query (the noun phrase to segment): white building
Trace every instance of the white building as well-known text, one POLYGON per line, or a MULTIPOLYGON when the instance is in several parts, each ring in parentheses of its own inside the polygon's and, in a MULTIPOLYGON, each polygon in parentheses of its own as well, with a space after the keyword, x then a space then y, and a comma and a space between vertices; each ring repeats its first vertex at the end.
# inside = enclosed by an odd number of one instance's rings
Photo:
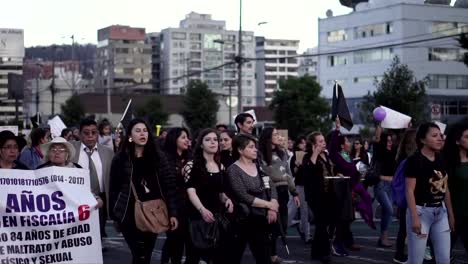
POLYGON ((298 59, 292 56, 296 56, 299 45, 299 40, 271 39, 267 39, 263 37, 256 37, 256 54, 257 58, 267 58, 264 60, 258 60, 256 67, 257 83, 258 105, 267 105, 271 102, 274 91, 279 89, 280 80, 285 80, 289 77, 297 77, 299 64, 298 59))
MULTIPOLYGON (((16 111, 15 104, 15 100, 11 99, 8 99, 8 74, 10 73, 22 75, 23 71, 23 59, 25 54, 24 43, 24 33, 22 29, 16 29, 0 28, 0 121, 8 121, 14 119, 16 111)), ((23 109, 22 104, 22 100, 19 100, 18 116, 22 119, 22 115, 23 109)))
POLYGON ((52 116, 52 96, 50 87, 52 83, 53 74, 55 75, 54 84, 55 89, 54 102, 54 114, 61 114, 61 106, 72 96, 73 92, 72 80, 75 78, 75 85, 76 93, 82 93, 88 91, 89 80, 83 80, 79 71, 78 62, 68 61, 56 62, 53 70, 52 62, 25 62, 25 75, 24 111, 25 119, 30 120, 28 119, 38 113, 45 117, 52 116))
POLYGON ((317 48, 308 48, 303 54, 304 56, 299 58, 299 62, 298 75, 302 77, 303 76, 307 75, 312 77, 317 80, 318 70, 318 63, 319 59, 317 55, 316 57, 317 52, 317 48))
MULTIPOLYGON (((226 21, 213 20, 209 14, 201 14, 192 12, 181 21, 178 28, 168 28, 163 30, 159 36, 153 34, 153 41, 157 41, 157 36, 161 42, 159 46, 160 50, 159 60, 160 70, 160 89, 162 94, 185 94, 188 80, 197 79, 206 82, 210 89, 217 94, 228 96, 230 85, 234 111, 237 92, 237 64, 235 63, 213 70, 207 70, 233 61, 238 54, 238 30, 226 30, 226 21)), ((249 61, 243 64, 242 73, 242 106, 250 106, 255 105, 256 92, 255 85, 255 61, 249 61)), ((243 30, 242 41, 242 58, 255 58, 255 43, 253 32, 243 30)), ((158 53, 153 50, 153 55, 157 57, 158 53)))
POLYGON ((394 56, 398 56, 403 64, 407 64, 419 80, 429 77, 430 81, 426 91, 429 96, 430 104, 441 105, 441 120, 457 118, 468 114, 468 68, 462 63, 458 61, 463 51, 459 47, 455 38, 446 38, 435 40, 428 39, 446 36, 468 31, 468 10, 445 5, 425 4, 423 0, 374 0, 367 3, 359 3, 352 13, 336 17, 331 14, 326 19, 319 19, 319 43, 318 52, 325 55, 319 57, 319 82, 324 89, 323 94, 328 98, 332 98, 332 88, 334 80, 338 80, 342 85, 352 112, 356 115, 359 111, 358 106, 362 98, 369 91, 375 91, 374 78, 380 79, 388 68, 394 56), (420 40, 427 40, 410 44, 404 43, 420 40))

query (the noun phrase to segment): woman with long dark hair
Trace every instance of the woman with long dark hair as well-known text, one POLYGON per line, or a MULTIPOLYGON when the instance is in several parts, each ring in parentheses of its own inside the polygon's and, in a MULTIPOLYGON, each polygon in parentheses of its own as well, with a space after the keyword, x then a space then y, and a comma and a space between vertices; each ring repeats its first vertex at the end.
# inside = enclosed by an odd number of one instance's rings
POLYGON ((354 140, 351 151, 351 157, 355 163, 361 162, 366 165, 369 166, 370 164, 369 157, 367 152, 364 148, 364 146, 362 140, 358 138, 354 140))
POLYGON ((233 157, 233 153, 232 142, 235 136, 235 132, 231 130, 225 130, 221 132, 220 133, 221 156, 221 163, 223 164, 226 169, 235 162, 234 158, 233 157))
POLYGON ((167 237, 162 250, 161 263, 171 263, 176 264, 181 263, 186 242, 188 238, 188 231, 187 227, 188 223, 186 209, 187 195, 184 178, 182 174, 182 169, 190 158, 189 140, 189 132, 186 128, 176 127, 169 130, 164 143, 164 151, 167 157, 170 166, 175 172, 177 200, 177 206, 179 226, 176 230, 172 231, 166 233, 167 237))
MULTIPOLYGON (((276 129, 271 127, 262 129, 259 141, 259 148, 261 156, 261 168, 272 180, 278 194, 279 212, 279 222, 284 232, 287 228, 288 220, 288 211, 289 191, 293 197, 296 206, 300 207, 300 201, 294 182, 288 161, 289 158, 286 152, 281 149, 279 135, 276 129)), ((280 234, 278 227, 272 234, 272 245, 271 254, 273 263, 280 263, 281 261, 277 254, 277 245, 276 241, 280 234)))
POLYGON ((458 236, 460 237, 467 253, 468 253, 468 228, 465 223, 468 223, 468 154, 468 122, 464 121, 458 123, 451 129, 450 129, 446 139, 443 153, 448 175, 451 200, 453 204, 453 210, 456 224, 455 231, 452 237, 452 246, 456 241, 458 236))
MULTIPOLYGON (((407 260, 407 256, 405 253, 405 243, 407 235, 406 230, 406 216, 407 206, 398 207, 399 226, 396 243, 396 251, 394 256, 393 261, 397 263, 405 263, 407 260)), ((417 151, 416 138, 416 129, 407 129, 404 134, 400 143, 398 147, 396 159, 397 164, 399 164, 412 155, 417 151)))
POLYGON ((303 136, 299 136, 294 143, 293 148, 293 154, 290 161, 290 168, 296 187, 300 200, 300 207, 298 208, 294 202, 294 200, 290 200, 288 204, 288 225, 290 226, 299 208, 300 211, 300 221, 297 229, 301 237, 305 243, 309 243, 310 239, 309 208, 306 201, 305 197, 304 188, 304 176, 301 172, 302 164, 306 149, 306 138, 303 136))
POLYGON ((388 227, 391 222, 393 211, 392 192, 391 183, 397 167, 397 164, 395 159, 396 155, 396 150, 393 145, 392 134, 382 133, 382 129, 379 125, 376 129, 376 135, 374 147, 374 157, 373 155, 374 162, 380 163, 380 180, 374 187, 374 195, 381 206, 382 212, 380 227, 380 236, 377 243, 377 246, 387 248, 392 246, 388 238, 388 227))
POLYGON ((324 136, 319 132, 312 132, 308 138, 308 148, 303 160, 301 172, 303 175, 306 200, 314 215, 315 232, 312 244, 311 253, 311 258, 326 263, 330 263, 330 243, 328 229, 331 226, 339 226, 341 217, 341 205, 337 201, 333 183, 328 177, 335 176, 334 165, 331 160, 326 149, 326 144, 324 136))
POLYGON ((348 255, 347 248, 353 251, 361 250, 359 246, 355 245, 353 236, 350 228, 351 224, 354 220, 354 210, 358 211, 366 223, 373 229, 375 229, 375 225, 373 221, 372 202, 371 198, 360 181, 361 177, 350 155, 351 149, 351 145, 347 137, 340 133, 341 124, 338 116, 335 121, 335 130, 331 132, 328 147, 329 154, 332 161, 336 166, 336 173, 341 175, 348 176, 349 180, 345 183, 341 178, 333 182, 335 188, 340 190, 335 192, 338 200, 340 200, 342 210, 341 215, 342 223, 336 226, 336 232, 335 239, 332 245, 333 253, 338 256, 344 256, 348 255))
MULTIPOLYGON (((198 220, 202 219, 208 223, 213 223, 216 219, 216 215, 222 213, 223 208, 226 208, 227 212, 231 213, 233 209, 232 201, 224 194, 223 181, 225 171, 220 161, 220 157, 219 138, 216 130, 212 129, 204 129, 199 133, 194 150, 193 160, 187 163, 182 172, 185 178, 188 197, 190 202, 188 208, 189 226, 191 220, 198 220)), ((219 261, 215 253, 214 249, 205 251, 198 248, 191 240, 187 247, 187 258, 185 263, 190 264, 199 263, 201 258, 207 263, 219 261)))
POLYGON ((408 264, 418 264, 423 262, 428 236, 431 239, 434 251, 436 263, 446 264, 450 263, 450 229, 454 230, 454 217, 453 213, 450 193, 448 185, 448 177, 439 153, 442 149, 443 145, 443 137, 438 126, 433 123, 425 123, 420 125, 416 133, 416 142, 418 146, 418 151, 407 159, 405 168, 406 184, 406 196, 408 208, 407 219, 408 251, 408 264))
POLYGON ((151 258, 157 235, 153 233, 140 231, 136 226, 135 219, 135 196, 132 191, 131 184, 133 184, 140 201, 145 201, 157 199, 162 199, 166 202, 170 218, 171 230, 177 229, 178 223, 176 218, 177 214, 177 210, 176 183, 173 171, 166 158, 159 149, 155 143, 149 126, 143 119, 133 119, 129 124, 120 151, 113 159, 111 168, 110 177, 109 200, 110 216, 122 233, 131 251, 133 259, 131 263, 138 264, 146 264, 151 262, 151 258))
POLYGON ((238 220, 233 223, 233 229, 236 234, 236 239, 235 243, 231 243, 232 247, 224 263, 240 264, 247 242, 257 264, 271 264, 270 243, 271 243, 270 234, 270 225, 276 221, 278 209, 277 195, 276 188, 266 188, 274 185, 270 178, 263 175, 256 161, 257 157, 256 138, 248 134, 239 134, 234 138, 233 147, 233 155, 236 162, 227 170, 229 185, 232 190, 232 197, 236 205, 236 209, 235 214, 238 220))

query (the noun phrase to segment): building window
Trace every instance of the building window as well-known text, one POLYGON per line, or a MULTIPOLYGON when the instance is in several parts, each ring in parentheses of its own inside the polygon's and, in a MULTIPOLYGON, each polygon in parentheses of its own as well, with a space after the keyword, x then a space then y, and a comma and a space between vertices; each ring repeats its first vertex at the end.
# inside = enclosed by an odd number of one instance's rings
POLYGON ((377 79, 378 83, 379 82, 381 81, 383 77, 381 76, 359 76, 361 77, 356 77, 353 79, 354 83, 372 83, 377 79))
POLYGON ((224 44, 224 50, 227 51, 235 51, 236 45, 234 44, 224 44))
POLYGON ((428 57, 429 61, 462 61, 464 53, 462 50, 455 48, 431 48, 430 47, 428 57))
POLYGON ((191 44, 190 42, 190 49, 193 50, 199 50, 201 49, 201 45, 200 43, 196 43, 192 42, 191 44))
POLYGON ((201 41, 201 34, 194 33, 190 33, 190 40, 195 41, 201 41))
POLYGON ((234 35, 224 35, 223 38, 223 40, 233 42, 235 42, 236 38, 236 36, 234 35))
POLYGON ((184 42, 180 41, 176 41, 172 42, 172 47, 175 48, 185 48, 185 46, 184 42))
POLYGON ((448 22, 433 22, 431 26, 431 32, 443 35, 453 35, 463 33, 468 33, 468 23, 448 22))
POLYGON ((251 42, 253 39, 252 35, 243 35, 242 37, 242 41, 245 42, 251 42))
POLYGON ((434 75, 429 75, 429 88, 432 89, 468 89, 468 75, 446 75, 432 74, 434 75))
POLYGON ((331 56, 328 56, 328 65, 329 67, 333 67, 339 65, 346 65, 347 63, 347 59, 345 55, 335 55, 331 56))
POLYGON ((358 27, 355 28, 355 38, 365 38, 378 36, 385 35, 393 33, 393 27, 392 23, 382 23, 380 24, 375 24, 358 27))
POLYGON ((194 60, 199 59, 201 59, 201 52, 190 52, 190 59, 194 60))
POLYGON ((345 30, 339 30, 335 31, 327 32, 327 41, 330 42, 338 42, 347 40, 347 35, 345 30))
POLYGON ((385 48, 381 49, 375 49, 360 51, 354 53, 354 63, 357 64, 376 62, 387 60, 389 60, 392 58, 393 50, 392 48, 385 48))
POLYGON ((221 40, 222 38, 223 37, 219 34, 205 34, 204 37, 204 43, 203 45, 204 49, 210 49, 221 50, 221 46, 220 44, 215 42, 217 40, 221 40))
POLYGON ((186 33, 182 32, 172 32, 171 37, 173 38, 171 39, 178 40, 185 40, 186 38, 186 33))
POLYGON ((452 100, 448 101, 437 101, 433 103, 440 104, 441 108, 441 114, 444 115, 467 115, 468 113, 468 104, 464 101, 454 100, 452 100))

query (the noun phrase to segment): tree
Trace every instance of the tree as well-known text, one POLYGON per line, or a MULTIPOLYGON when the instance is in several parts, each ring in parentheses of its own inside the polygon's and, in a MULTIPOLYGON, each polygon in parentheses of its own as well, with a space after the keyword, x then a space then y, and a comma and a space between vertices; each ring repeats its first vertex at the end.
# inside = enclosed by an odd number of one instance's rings
POLYGON ((215 94, 210 90, 206 84, 198 80, 194 80, 189 82, 187 92, 184 99, 184 105, 183 109, 181 113, 184 118, 186 123, 193 133, 201 129, 215 126, 217 120, 216 115, 220 107, 217 99, 215 94))
POLYGON ((413 73, 406 64, 401 64, 399 58, 396 56, 393 60, 389 68, 384 74, 380 83, 377 79, 373 82, 377 89, 373 93, 369 92, 364 98, 364 101, 361 105, 361 117, 364 122, 369 124, 373 122, 372 112, 377 106, 382 105, 411 116, 416 123, 424 120, 427 112, 425 87, 427 80, 416 80, 413 73))
POLYGON ((298 78, 290 78, 284 81, 280 82, 280 89, 274 92, 273 98, 269 108, 273 110, 274 118, 278 128, 283 128, 288 129, 288 134, 293 137, 314 131, 328 131, 330 122, 329 118, 330 112, 330 106, 326 99, 320 96, 321 88, 317 82, 311 76, 306 76, 298 78))
POLYGON ((136 112, 137 116, 144 117, 148 120, 149 124, 154 128, 157 125, 163 125, 167 123, 169 117, 168 113, 164 112, 163 107, 163 106, 159 97, 157 96, 152 96, 147 100, 145 104, 136 109, 136 112))
POLYGON ((81 119, 83 119, 85 115, 85 110, 83 105, 82 104, 78 95, 72 95, 72 96, 64 102, 66 103, 61 105, 61 109, 64 123, 68 126, 72 126, 76 125, 80 123, 81 119))
MULTIPOLYGON (((463 33, 465 34, 461 34, 459 39, 458 40, 461 48, 465 49, 463 50, 468 50, 468 33, 463 33)), ((462 60, 464 64, 468 67, 468 51, 466 52, 464 52, 462 60)))

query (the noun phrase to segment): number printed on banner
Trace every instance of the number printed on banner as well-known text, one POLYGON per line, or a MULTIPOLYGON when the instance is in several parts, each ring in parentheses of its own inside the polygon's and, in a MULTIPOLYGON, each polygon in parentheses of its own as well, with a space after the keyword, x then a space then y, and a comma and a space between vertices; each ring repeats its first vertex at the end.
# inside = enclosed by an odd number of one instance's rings
POLYGON ((51 183, 52 182, 63 182, 64 180, 64 176, 62 175, 56 175, 54 174, 50 176, 51 183))
POLYGON ((73 184, 84 185, 84 179, 83 177, 79 177, 69 176, 68 179, 68 183, 73 184))

